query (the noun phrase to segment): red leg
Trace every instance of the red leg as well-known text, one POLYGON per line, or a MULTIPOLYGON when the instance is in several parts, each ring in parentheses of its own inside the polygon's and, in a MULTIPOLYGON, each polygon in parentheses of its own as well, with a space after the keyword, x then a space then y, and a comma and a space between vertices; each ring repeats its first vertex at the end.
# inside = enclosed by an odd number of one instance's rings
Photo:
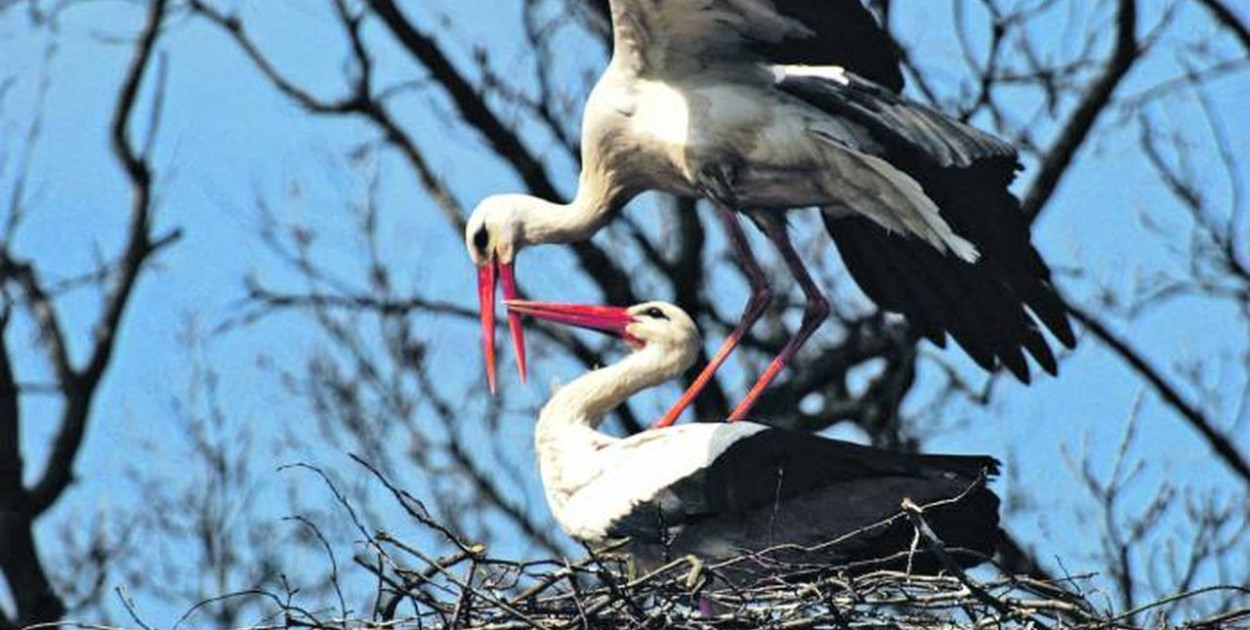
POLYGON ((724 206, 718 206, 718 215, 722 221, 736 255, 749 282, 751 294, 739 324, 730 333, 707 365, 691 385, 661 419, 651 426, 658 428, 671 426, 706 386, 714 374, 739 344, 744 334, 760 318, 771 301, 772 295, 761 267, 751 251, 736 212, 724 206))
POLYGON ((729 417, 730 422, 740 420, 748 413, 762 393, 811 335, 823 323, 829 312, 829 306, 826 299, 810 276, 790 241, 784 223, 772 220, 760 221, 766 234, 778 248, 786 264, 798 282, 806 297, 807 303, 799 329, 774 359, 752 388, 729 417))

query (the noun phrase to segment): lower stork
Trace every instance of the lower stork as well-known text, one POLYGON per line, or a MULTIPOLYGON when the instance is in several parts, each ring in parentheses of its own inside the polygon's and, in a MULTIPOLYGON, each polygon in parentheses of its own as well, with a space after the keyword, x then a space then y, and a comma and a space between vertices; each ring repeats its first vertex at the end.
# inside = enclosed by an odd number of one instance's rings
MULTIPOLYGON (((542 410, 536 428, 536 450, 547 500, 557 521, 570 536, 593 545, 629 536, 630 550, 645 568, 653 568, 671 558, 692 555, 711 562, 766 551, 770 560, 824 566, 910 566, 917 571, 934 567, 934 558, 921 551, 912 556, 913 531, 899 507, 906 498, 925 508, 925 518, 957 562, 969 567, 991 556, 1000 537, 997 496, 984 485, 998 470, 998 461, 988 456, 922 455, 901 454, 751 422, 686 424, 618 438, 597 431, 604 417, 634 394, 673 379, 692 365, 700 345, 696 326, 683 310, 664 302, 650 302, 627 308, 587 306, 508 300, 509 311, 618 335, 634 350, 620 362, 593 371, 558 389, 542 410)), ((752 570, 739 566, 732 572, 740 578, 750 577, 752 570)))
MULTIPOLYGON (((790 241, 784 213, 795 208, 818 207, 852 277, 881 308, 905 314, 918 334, 943 346, 949 334, 986 370, 1003 366, 1025 383, 1031 378, 1027 353, 1049 374, 1057 371, 1056 359, 1040 327, 1045 326, 1067 347, 1075 343, 1065 307, 1051 284, 1050 271, 1030 242, 1029 221, 1008 189, 1020 164, 1013 145, 899 95, 903 83, 893 43, 859 0, 610 0, 614 43, 611 61, 588 98, 582 121, 582 169, 576 196, 568 205, 519 194, 488 197, 474 211, 465 228, 466 245, 478 271, 488 379, 494 388, 493 284, 502 278, 505 297, 512 296, 514 256, 527 245, 588 240, 640 191, 653 190, 713 201, 751 284, 752 294, 740 321, 690 387, 657 424, 672 425, 767 307, 771 294, 737 217, 744 213, 765 233, 804 293, 807 306, 799 327, 728 418, 739 420, 823 321, 830 307, 790 241)), ((509 322, 523 379, 523 348, 519 321, 509 322)))

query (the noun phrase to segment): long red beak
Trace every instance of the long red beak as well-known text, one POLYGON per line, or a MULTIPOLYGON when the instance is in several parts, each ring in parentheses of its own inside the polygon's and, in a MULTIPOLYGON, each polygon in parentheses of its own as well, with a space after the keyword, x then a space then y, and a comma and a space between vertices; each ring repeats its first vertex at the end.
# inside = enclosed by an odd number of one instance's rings
POLYGON ((628 332, 627 327, 635 321, 625 308, 605 306, 594 306, 520 300, 507 300, 506 304, 510 314, 524 314, 543 319, 577 327, 610 333, 621 337, 632 344, 641 345, 641 341, 628 332))
MULTIPOLYGON (((478 286, 485 361, 488 385, 491 392, 495 393, 497 386, 496 372, 495 317, 495 295, 497 283, 502 282, 502 291, 505 300, 514 300, 517 296, 514 267, 513 263, 501 264, 492 256, 488 263, 478 269, 478 286)), ((520 314, 510 312, 508 316, 510 333, 516 356, 519 374, 523 383, 527 380, 527 371, 524 338, 520 314)))

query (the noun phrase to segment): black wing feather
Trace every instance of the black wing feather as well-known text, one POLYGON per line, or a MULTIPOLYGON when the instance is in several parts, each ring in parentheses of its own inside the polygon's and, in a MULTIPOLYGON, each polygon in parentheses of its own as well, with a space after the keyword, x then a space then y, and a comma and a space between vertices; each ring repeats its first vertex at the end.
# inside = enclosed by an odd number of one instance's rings
POLYGON ((777 64, 796 64, 820 66, 840 66, 869 79, 896 92, 901 92, 904 86, 904 78, 901 69, 901 53, 897 44, 860 0, 773 0, 776 12, 803 23, 813 33, 809 38, 787 40, 776 44, 756 43, 751 48, 770 62, 777 64))
MULTIPOLYGON (((999 539, 997 496, 984 485, 986 480, 999 472, 999 462, 987 456, 925 455, 902 454, 814 436, 803 432, 771 429, 740 439, 704 470, 683 479, 614 524, 612 535, 633 537, 632 549, 644 565, 657 565, 669 558, 691 553, 710 559, 724 559, 746 551, 758 552, 781 545, 786 549, 770 552, 771 561, 829 565, 873 560, 908 551, 912 530, 899 515, 904 497, 921 505, 942 504, 926 514, 932 527, 951 548, 967 549, 966 564, 976 564, 992 554, 999 539)), ((739 567, 745 577, 752 571, 739 567)))
MULTIPOLYGON (((657 526, 672 527, 768 507, 833 485, 846 484, 870 486, 886 479, 905 479, 923 484, 935 482, 967 488, 983 475, 991 477, 999 473, 999 461, 987 456, 923 455, 898 453, 786 429, 768 429, 740 439, 724 451, 707 467, 674 483, 613 524, 610 529, 613 536, 629 535, 657 539, 662 535, 657 526)), ((892 514, 902 497, 881 496, 881 511, 892 514)))
POLYGON ((1009 189, 1019 163, 1010 145, 928 108, 914 103, 854 75, 845 83, 822 77, 801 76, 783 79, 778 88, 826 111, 861 125, 882 145, 884 158, 918 182, 956 233, 973 243, 982 255, 974 265, 940 253, 927 244, 905 236, 891 234, 862 216, 838 217, 825 213, 825 223, 852 275, 868 295, 885 309, 904 313, 928 337, 934 329, 949 332, 977 363, 989 369, 1000 363, 1026 383, 1030 373, 1022 352, 1028 351, 1045 371, 1055 374, 1057 362, 1038 325, 1039 320, 1066 347, 1076 343, 1066 309, 1052 285, 1050 270, 1030 242, 1030 224, 1009 189))

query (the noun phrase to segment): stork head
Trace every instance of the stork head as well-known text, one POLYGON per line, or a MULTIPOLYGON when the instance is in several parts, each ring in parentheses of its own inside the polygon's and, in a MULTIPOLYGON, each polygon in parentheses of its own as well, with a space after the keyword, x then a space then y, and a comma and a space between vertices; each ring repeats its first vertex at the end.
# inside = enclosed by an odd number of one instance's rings
POLYGON ((695 323, 683 310, 669 303, 657 301, 643 303, 628 308, 554 303, 519 300, 506 300, 510 314, 523 314, 578 327, 606 332, 620 337, 636 350, 658 350, 673 374, 682 372, 695 362, 700 345, 700 339, 695 323))
MULTIPOLYGON (((466 225, 465 240, 470 257, 478 271, 478 287, 483 341, 488 384, 492 392, 496 390, 495 328, 495 286, 501 282, 504 298, 508 300, 517 298, 514 269, 515 257, 523 245, 523 231, 520 219, 521 195, 499 195, 486 198, 475 208, 466 225)), ((524 341, 519 314, 509 313, 509 326, 521 380, 526 381, 526 370, 524 341)))

